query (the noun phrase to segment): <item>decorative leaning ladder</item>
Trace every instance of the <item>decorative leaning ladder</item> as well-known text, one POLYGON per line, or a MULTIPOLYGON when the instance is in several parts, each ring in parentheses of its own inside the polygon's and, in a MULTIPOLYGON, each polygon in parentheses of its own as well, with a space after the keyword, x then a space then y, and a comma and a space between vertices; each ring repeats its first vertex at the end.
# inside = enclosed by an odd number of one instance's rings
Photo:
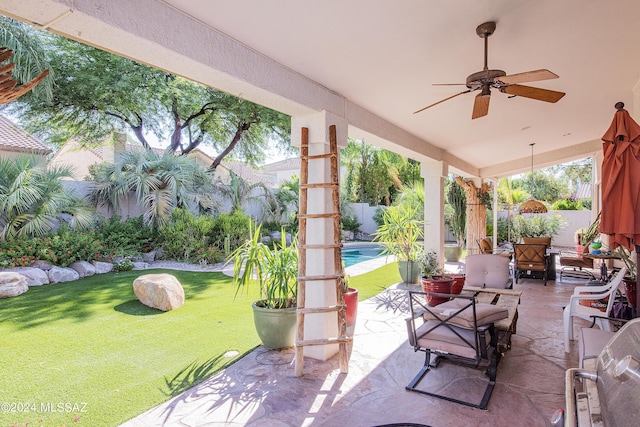
POLYGON ((295 353, 295 376, 303 376, 304 360, 304 346, 339 344, 339 366, 342 373, 348 373, 348 349, 347 345, 352 339, 346 335, 346 309, 343 292, 344 274, 341 255, 340 224, 341 215, 340 207, 338 156, 336 126, 332 125, 329 129, 330 133, 330 149, 328 154, 309 155, 308 128, 302 128, 300 184, 299 229, 299 262, 297 308, 297 331, 295 353), (305 339, 304 329, 305 321, 305 315, 314 313, 336 313, 338 328, 338 337, 311 339, 305 339), (320 284, 309 283, 310 286, 323 286, 323 281, 330 280, 335 283, 337 305, 330 306, 306 308, 306 291, 308 282, 320 281, 320 284), (335 274, 311 276, 307 274, 307 249, 333 249, 334 258, 335 274), (307 221, 333 219, 333 243, 327 244, 307 244, 307 221), (324 213, 307 213, 308 189, 332 189, 332 211, 324 213), (309 161, 325 161, 330 160, 330 183, 308 183, 308 169, 309 161))

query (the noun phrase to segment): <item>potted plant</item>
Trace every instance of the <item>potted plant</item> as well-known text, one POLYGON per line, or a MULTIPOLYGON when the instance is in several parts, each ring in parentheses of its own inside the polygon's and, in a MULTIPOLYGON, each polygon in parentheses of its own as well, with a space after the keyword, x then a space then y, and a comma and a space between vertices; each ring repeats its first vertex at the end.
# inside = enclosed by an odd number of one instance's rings
POLYGON ((405 206, 393 206, 386 210, 383 215, 382 222, 374 234, 374 240, 380 243, 383 248, 383 254, 394 255, 398 261, 399 271, 403 282, 411 284, 419 282, 421 266, 421 260, 423 253, 423 247, 421 243, 424 231, 424 221, 416 218, 416 209, 407 205, 405 206))
MULTIPOLYGON (((432 251, 425 253, 421 261, 422 270, 423 274, 422 279, 422 283, 423 291, 427 293, 452 294, 454 279, 448 276, 443 276, 437 257, 436 253, 432 251)), ((436 306, 449 300, 449 298, 442 296, 428 295, 426 295, 426 303, 431 306, 436 306)))
POLYGON ((577 230, 575 234, 576 238, 576 249, 578 256, 582 256, 584 253, 588 253, 588 248, 591 243, 597 240, 600 235, 599 229, 600 223, 600 214, 599 212, 596 218, 593 223, 590 224, 588 228, 581 228, 577 230))
POLYGON ((236 295, 242 290, 248 290, 252 282, 257 282, 260 289, 261 299, 253 303, 254 321, 257 332, 264 346, 273 349, 288 347, 295 345, 298 262, 298 253, 295 237, 291 245, 287 246, 286 233, 282 231, 280 241, 271 248, 262 242, 261 225, 256 228, 251 238, 231 254, 228 262, 234 262, 234 274, 233 279, 236 286, 236 295))
POLYGON ((343 292, 344 300, 346 308, 346 316, 347 336, 353 336, 354 332, 357 315, 358 299, 358 289, 350 287, 349 282, 350 277, 345 274, 343 282, 343 292))

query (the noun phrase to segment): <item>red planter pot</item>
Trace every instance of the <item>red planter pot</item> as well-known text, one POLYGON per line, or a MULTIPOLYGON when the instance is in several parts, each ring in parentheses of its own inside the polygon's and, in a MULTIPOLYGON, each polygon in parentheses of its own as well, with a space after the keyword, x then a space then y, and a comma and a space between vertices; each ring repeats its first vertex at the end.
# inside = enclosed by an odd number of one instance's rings
POLYGON ((357 315, 358 299, 358 290, 353 288, 349 288, 347 292, 344 293, 344 299, 346 307, 346 319, 347 329, 354 326, 356 322, 357 315))
POLYGON ((447 276, 452 278, 454 280, 451 293, 454 294, 460 294, 463 288, 466 278, 465 279, 465 274, 448 274, 447 276))
MULTIPOLYGON (((422 280, 423 291, 427 293, 452 294, 452 290, 454 279, 446 276, 435 276, 432 278, 427 278, 423 277, 422 280)), ((432 295, 427 295, 425 296, 427 304, 432 307, 448 301, 450 297, 432 295)))

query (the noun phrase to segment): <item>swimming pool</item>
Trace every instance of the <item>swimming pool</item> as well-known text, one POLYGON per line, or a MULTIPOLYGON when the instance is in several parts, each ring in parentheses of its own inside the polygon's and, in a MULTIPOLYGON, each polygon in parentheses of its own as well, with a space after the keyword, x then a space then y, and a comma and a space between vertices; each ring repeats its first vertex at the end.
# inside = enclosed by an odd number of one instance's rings
POLYGON ((377 258, 381 256, 382 249, 380 245, 374 244, 365 244, 367 245, 350 246, 346 246, 342 248, 342 258, 346 267, 348 267, 361 262, 377 258))

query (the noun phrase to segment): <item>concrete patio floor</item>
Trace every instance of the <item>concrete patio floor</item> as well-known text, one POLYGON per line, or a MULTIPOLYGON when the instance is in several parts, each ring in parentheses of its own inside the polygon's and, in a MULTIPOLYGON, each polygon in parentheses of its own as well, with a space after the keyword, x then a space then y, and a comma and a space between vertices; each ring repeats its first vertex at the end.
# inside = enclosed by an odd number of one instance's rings
MULTIPOLYGON (((259 347, 230 367, 182 394, 125 423, 123 427, 158 426, 373 426, 394 423, 411 423, 438 426, 547 426, 554 411, 564 406, 564 389, 563 378, 565 369, 577 366, 577 349, 574 343, 570 354, 564 354, 562 332, 562 309, 578 282, 551 282, 545 287, 541 280, 523 280, 513 288, 523 291, 516 334, 512 338, 512 349, 505 354, 499 365, 497 383, 487 411, 467 407, 439 399, 406 391, 405 387, 418 371, 424 359, 423 353, 415 353, 408 344, 404 319, 407 315, 406 284, 395 285, 369 300, 360 303, 348 374, 340 374, 336 358, 324 362, 306 358, 303 378, 295 378, 292 362, 293 350, 272 351, 259 347)), ((479 401, 482 388, 477 388, 486 378, 481 371, 442 363, 423 383, 433 376, 436 384, 451 388, 456 396, 472 391, 479 401)), ((576 328, 588 324, 577 320, 576 328)))

